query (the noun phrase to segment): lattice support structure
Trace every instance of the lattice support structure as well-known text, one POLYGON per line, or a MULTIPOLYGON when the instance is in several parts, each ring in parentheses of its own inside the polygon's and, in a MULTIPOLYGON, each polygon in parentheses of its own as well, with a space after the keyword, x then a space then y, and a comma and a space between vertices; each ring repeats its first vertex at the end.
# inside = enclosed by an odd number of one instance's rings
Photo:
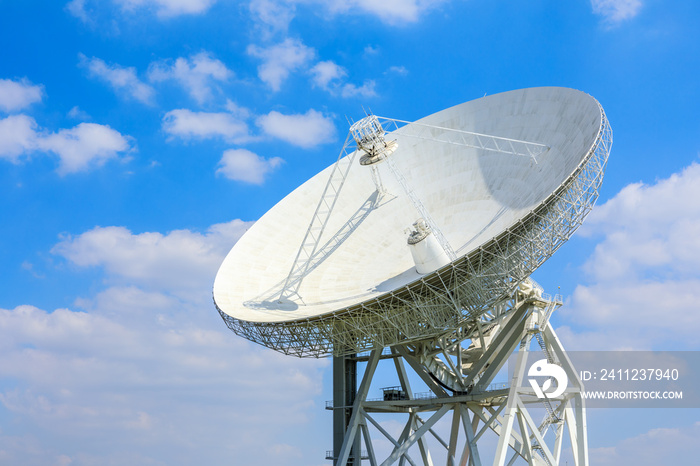
POLYGON ((415 193, 406 179, 396 165, 391 157, 387 157, 386 162, 387 166, 392 174, 399 183, 402 188, 411 201, 412 204, 422 218, 427 224, 440 245, 451 261, 457 260, 457 256, 453 249, 428 210, 415 193))
MULTIPOLYGON (((582 223, 597 199, 612 143, 612 131, 603 110, 600 106, 601 126, 595 142, 576 170, 540 205, 498 236, 450 264, 419 280, 371 300, 321 316, 293 321, 270 323, 252 322, 234 318, 219 310, 221 316, 229 328, 238 335, 283 353, 305 357, 339 356, 364 352, 376 347, 387 347, 419 341, 459 329, 466 322, 477 318, 505 298, 512 295, 517 285, 531 274, 565 242, 582 223)), ((314 267, 312 262, 302 267, 314 267)), ((311 252, 311 258, 319 255, 311 252)))
POLYGON ((298 291, 304 277, 308 272, 322 256, 317 253, 324 232, 339 195, 344 185, 349 171, 357 154, 349 134, 333 167, 329 179, 323 191, 310 223, 290 271, 279 291, 279 300, 294 299, 298 297, 298 291))
POLYGON ((376 117, 377 123, 387 131, 395 131, 403 137, 422 139, 464 146, 497 153, 530 157, 536 163, 537 157, 545 153, 550 148, 544 144, 478 133, 453 129, 417 122, 411 122, 383 117, 376 117))
POLYGON ((336 445, 332 457, 335 466, 353 464, 350 451, 360 451, 369 464, 387 466, 392 464, 433 465, 436 457, 447 457, 447 465, 478 466, 489 464, 500 466, 519 464, 556 466, 563 464, 562 447, 567 438, 572 451, 574 465, 589 466, 586 427, 586 414, 581 382, 548 320, 552 310, 561 304, 560 299, 517 290, 511 298, 502 301, 469 325, 434 339, 392 347, 390 355, 376 347, 366 359, 367 365, 351 407, 334 405, 329 408, 351 412, 341 446, 336 445), (549 357, 552 364, 563 369, 568 378, 568 387, 555 397, 540 399, 527 380, 527 356, 532 350, 541 351, 532 340, 542 340, 545 351, 538 355, 549 357), (400 387, 395 387, 380 400, 368 400, 369 387, 381 359, 392 359, 400 387), (380 419, 382 415, 403 416, 406 423, 399 436, 392 435, 383 427, 380 419), (517 355, 509 384, 494 384, 493 379, 515 351, 517 355), (414 394, 409 380, 407 366, 425 383, 431 393, 414 394), (449 430, 446 436, 437 427, 442 419, 449 420, 449 429, 444 429, 447 422, 442 421, 442 430, 449 430), (489 435, 498 437, 497 446, 493 449, 493 441, 482 441, 489 435), (537 411, 546 412, 540 422, 534 421, 537 411), (430 444, 442 450, 431 455, 430 444), (388 452, 380 457, 377 451, 388 452), (381 446, 377 438, 385 440, 381 446), (461 390, 453 388, 461 384, 461 390))

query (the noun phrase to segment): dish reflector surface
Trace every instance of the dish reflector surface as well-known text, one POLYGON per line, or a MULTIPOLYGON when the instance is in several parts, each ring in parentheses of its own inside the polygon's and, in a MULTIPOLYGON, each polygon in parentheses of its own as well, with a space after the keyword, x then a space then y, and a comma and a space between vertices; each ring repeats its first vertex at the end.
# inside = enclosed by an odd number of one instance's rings
MULTIPOLYGON (((442 331, 460 319, 477 316, 479 309, 514 287, 557 249, 579 225, 595 200, 609 150, 607 121, 598 101, 583 92, 564 88, 531 88, 489 96, 452 107, 386 134, 386 141, 397 140, 398 146, 390 156, 457 255, 457 260, 430 274, 419 274, 406 241, 411 227, 421 216, 384 161, 376 165, 387 193, 378 193, 369 168, 354 160, 319 243, 322 258, 304 277, 298 292, 300 300, 279 299, 284 281, 288 275, 333 167, 328 167, 285 197, 250 228, 225 258, 214 283, 214 302, 225 321, 236 333, 281 351, 308 354, 326 354, 340 343, 332 341, 343 332, 355 331, 336 324, 313 327, 328 317, 354 313, 367 331, 378 319, 391 319, 396 299, 410 301, 409 293, 435 282, 446 293, 460 297, 455 317, 432 324, 421 335, 442 331), (550 148, 534 158, 496 152, 445 142, 440 133, 449 130, 465 131, 542 144, 550 148), (315 334, 312 342, 292 333, 296 324, 315 334), (414 138, 416 124, 448 129, 430 129, 424 138, 414 138), (486 274, 500 284, 484 292, 475 281, 486 283, 486 274), (282 328, 292 332, 284 343, 271 343, 282 328), (528 243, 541 238, 546 244, 528 254, 528 243), (473 262, 486 251, 494 257, 490 266, 482 257, 479 264, 473 262), (516 245, 512 237, 515 233, 526 240, 516 245), (373 305, 377 309, 371 317, 363 317, 373 305), (469 289, 454 290, 471 279, 469 289), (459 266, 464 274, 454 276, 459 266)), ((375 336, 387 344, 386 329, 359 338, 366 343, 352 345, 355 351, 366 347, 375 336)), ((399 329, 397 340, 421 337, 399 329)), ((421 319, 420 315, 405 315, 401 318, 421 319)))

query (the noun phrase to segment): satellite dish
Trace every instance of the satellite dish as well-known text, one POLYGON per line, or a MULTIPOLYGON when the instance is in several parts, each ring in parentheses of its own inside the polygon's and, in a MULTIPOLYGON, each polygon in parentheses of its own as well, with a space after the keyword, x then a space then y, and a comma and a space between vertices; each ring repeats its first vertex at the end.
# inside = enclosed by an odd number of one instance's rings
POLYGON ((337 162, 301 185, 258 220, 230 251, 216 277, 213 293, 217 309, 229 328, 239 335, 279 351, 300 356, 342 355, 429 338, 459 327, 465 320, 476 319, 496 302, 513 293, 517 286, 559 248, 582 222, 596 200, 611 142, 611 132, 602 108, 592 96, 572 89, 549 87, 511 91, 466 102, 411 123, 369 115, 353 125, 337 162))
POLYGON ((429 431, 447 451, 448 463, 481 465, 478 440, 488 428, 498 437, 493 465, 503 466, 520 457, 530 465, 559 465, 563 433, 568 433, 576 465, 589 465, 583 385, 548 319, 562 303, 561 297, 548 295, 528 277, 573 234, 596 201, 612 142, 612 132, 600 104, 588 94, 565 88, 532 88, 493 95, 452 107, 412 123, 369 115, 352 125, 337 162, 303 184, 266 213, 236 244, 222 264, 214 284, 214 301, 227 326, 240 336, 287 354, 318 357, 333 354, 333 402, 325 408, 333 410, 333 448, 325 455, 335 465, 360 464, 364 458, 377 465, 411 460, 409 450, 417 443, 424 464, 433 464, 424 438, 429 431), (367 398, 380 359, 391 358, 400 386, 385 388, 382 400, 367 398), (552 381, 525 380, 528 349, 536 339, 544 357, 537 362, 544 376, 559 375, 555 392, 550 390, 552 381), (372 416, 388 413, 409 415, 401 436, 394 440, 372 416), (377 461, 370 424, 389 440, 393 449, 384 462, 377 461), (431 428, 451 410, 453 422, 448 444, 431 428), (493 383, 514 351, 518 353, 510 384, 493 383), (431 392, 418 396, 412 392, 404 360, 431 392), (535 424, 529 407, 540 404, 547 413, 541 423, 535 424), (357 362, 367 362, 360 384, 357 377, 357 362), (557 425, 553 441, 544 437, 549 427, 557 425), (414 414, 434 411, 427 420, 414 414), (461 441, 459 425, 463 425, 466 438, 461 441))

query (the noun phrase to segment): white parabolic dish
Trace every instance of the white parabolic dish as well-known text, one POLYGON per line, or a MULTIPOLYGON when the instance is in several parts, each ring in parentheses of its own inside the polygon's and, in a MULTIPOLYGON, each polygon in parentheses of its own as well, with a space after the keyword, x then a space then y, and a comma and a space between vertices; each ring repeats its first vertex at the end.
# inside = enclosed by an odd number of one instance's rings
POLYGON ((305 275, 298 291, 300 300, 279 299, 281 288, 291 269, 333 166, 325 169, 288 195, 257 221, 235 245, 222 264, 214 284, 214 302, 228 326, 237 334, 282 352, 305 356, 350 353, 438 335, 458 326, 465 319, 475 319, 495 301, 507 295, 551 255, 581 223, 596 200, 613 137, 602 107, 592 96, 572 89, 548 87, 511 91, 478 99, 446 109, 386 134, 386 140, 397 140, 398 148, 390 156, 457 255, 457 260, 429 274, 418 274, 407 243, 407 230, 421 216, 385 163, 376 164, 387 193, 374 205, 378 195, 369 167, 353 162, 319 244, 327 244, 322 260, 305 275), (411 136, 411 125, 424 125, 483 134, 547 145, 549 149, 535 159, 442 142, 437 129, 426 139, 411 136))

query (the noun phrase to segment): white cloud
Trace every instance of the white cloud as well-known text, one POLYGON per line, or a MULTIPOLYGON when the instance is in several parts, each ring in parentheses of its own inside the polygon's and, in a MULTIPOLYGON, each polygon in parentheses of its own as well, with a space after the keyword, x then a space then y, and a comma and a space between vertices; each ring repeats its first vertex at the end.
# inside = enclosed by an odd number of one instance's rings
POLYGON ((286 115, 276 111, 273 111, 257 118, 256 123, 266 134, 280 139, 300 147, 307 148, 332 141, 335 137, 335 127, 331 118, 324 116, 321 112, 311 109, 304 114, 298 114, 286 115))
MULTIPOLYGON (((370 0, 249 0, 248 8, 257 30, 263 40, 268 40, 276 34, 285 34, 295 15, 298 6, 313 9, 324 20, 339 14, 357 14, 374 16, 386 24, 397 25, 416 22, 427 12, 446 0, 386 0, 382 2, 370 0)), ((154 12, 162 19, 169 19, 177 16, 203 14, 210 10, 217 0, 112 0, 122 11, 135 14, 145 10, 154 12)), ((66 6, 67 12, 87 23, 91 22, 90 13, 87 7, 88 0, 72 0, 66 6)))
POLYGON ((341 91, 341 95, 346 98, 356 97, 360 97, 367 98, 376 96, 375 85, 377 84, 372 80, 367 80, 359 87, 353 84, 349 83, 343 85, 341 91))
POLYGON ((200 104, 210 99, 216 82, 225 82, 233 76, 233 72, 228 69, 220 60, 212 58, 208 52, 201 52, 188 58, 181 57, 176 59, 174 63, 164 61, 152 63, 149 67, 148 75, 151 82, 159 82, 169 80, 174 80, 187 90, 192 97, 200 104))
POLYGON ((117 3, 124 9, 128 11, 143 7, 144 8, 155 9, 158 16, 166 18, 182 15, 193 14, 201 14, 207 11, 217 0, 113 0, 117 3))
POLYGON ((120 153, 125 153, 133 149, 129 139, 108 126, 91 123, 82 123, 70 129, 61 129, 57 133, 47 134, 36 131, 37 125, 33 118, 25 115, 12 115, 0 121, 0 158, 4 158, 12 162, 17 162, 20 156, 35 151, 46 151, 56 153, 59 158, 59 165, 57 171, 60 175, 85 171, 90 168, 103 165, 108 159, 117 158, 120 153))
POLYGON ((386 24, 397 25, 416 22, 429 10, 444 2, 446 0, 387 0, 379 2, 375 0, 252 0, 250 4, 250 10, 256 16, 258 21, 267 27, 269 32, 278 32, 286 30, 293 17, 296 5, 307 6, 317 11, 323 9, 320 14, 324 19, 328 18, 328 14, 332 15, 343 14, 362 14, 374 16, 386 24))
POLYGON ((37 126, 35 120, 29 116, 20 114, 21 115, 12 115, 0 120, 0 157, 13 162, 17 162, 20 156, 34 149, 36 145, 37 138, 37 134, 35 130, 37 126))
POLYGON ((382 21, 388 24, 395 25, 399 25, 418 21, 428 10, 444 2, 444 0, 388 0, 380 2, 372 0, 352 0, 348 1, 335 0, 328 2, 328 6, 332 12, 339 13, 346 13, 356 11, 376 16, 382 21))
POLYGON ((380 48, 377 46, 367 45, 363 50, 364 55, 369 57, 374 56, 380 53, 380 48))
POLYGON ((569 304, 560 311, 567 322, 576 324, 577 332, 568 328, 564 330, 576 347, 590 349, 592 343, 606 345, 596 349, 608 348, 612 345, 642 349, 672 348, 677 349, 696 349, 700 343, 700 317, 692 311, 700 300, 700 272, 696 266, 700 261, 700 246, 697 240, 700 235, 700 164, 694 163, 679 173, 650 185, 637 183, 625 187, 613 198, 595 209, 581 229, 582 236, 602 237, 584 266, 590 283, 578 285, 569 304))
POLYGON ((629 19, 637 15, 642 6, 641 0, 591 0, 591 5, 594 13, 603 17, 608 21, 612 23, 617 23, 624 20, 629 19))
POLYGON ((173 309, 180 304, 180 300, 163 292, 146 291, 132 284, 121 286, 112 286, 100 292, 93 298, 79 298, 75 300, 75 305, 93 314, 113 318, 117 316, 121 322, 132 320, 137 320, 146 313, 156 316, 167 314, 169 309, 173 309))
POLYGON ((76 237, 67 237, 52 249, 52 253, 63 257, 79 267, 103 267, 112 281, 120 283, 137 281, 140 285, 158 291, 166 291, 178 296, 191 293, 195 290, 209 290, 208 282, 213 282, 213 275, 224 256, 235 242, 249 227, 252 223, 235 220, 228 223, 213 225, 204 234, 187 230, 175 230, 165 235, 155 232, 134 234, 125 227, 97 227, 76 237))
POLYGON ((284 80, 286 80, 291 73, 300 69, 306 65, 315 55, 314 49, 307 47, 301 41, 294 39, 288 38, 283 42, 268 48, 264 48, 254 45, 250 45, 247 50, 250 55, 261 59, 262 63, 258 68, 258 75, 262 81, 269 85, 275 91, 279 91, 284 80))
POLYGON ((0 79, 0 110, 8 113, 24 109, 34 103, 41 102, 43 95, 43 86, 31 84, 28 80, 24 79, 17 81, 6 79, 0 79))
POLYGON ((0 345, 3 355, 0 365, 0 404, 13 420, 32 432, 32 437, 23 442, 0 431, 0 458, 9 464, 56 464, 59 457, 69 464, 220 464, 233 454, 242 464, 286 464, 265 448, 270 438, 284 438, 291 444, 303 443, 303 432, 294 433, 295 428, 306 432, 309 422, 309 412, 314 410, 312 398, 320 393, 321 371, 328 362, 285 357, 248 343, 227 330, 211 304, 206 310, 210 320, 192 304, 173 302, 166 308, 159 302, 142 304, 135 300, 120 300, 121 305, 138 304, 142 312, 133 314, 126 308, 108 314, 97 308, 90 313, 61 309, 49 312, 28 305, 0 311, 0 345), (198 322, 187 315, 197 314, 198 322))
POLYGON ((600 281, 613 279, 618 281, 648 277, 650 273, 655 274, 664 269, 671 271, 674 277, 696 275, 696 266, 700 261, 700 245, 696 240, 700 231, 700 164, 694 163, 682 171, 652 185, 637 183, 629 185, 623 189, 612 199, 595 209, 582 228, 582 234, 588 236, 604 234, 604 239, 598 246, 586 266, 593 278, 600 281))
POLYGON ((91 118, 89 114, 81 109, 80 110, 79 106, 73 106, 66 115, 70 118, 81 120, 88 120, 91 118))
POLYGON ((332 61, 321 61, 314 66, 310 71, 312 75, 312 81, 314 85, 328 90, 331 82, 336 82, 342 79, 347 75, 347 71, 342 67, 336 64, 332 61))
POLYGON ((72 15, 79 19, 84 23, 90 23, 91 19, 86 10, 85 4, 87 0, 72 0, 64 6, 68 12, 72 15))
POLYGON ((331 61, 321 61, 314 66, 310 71, 313 85, 321 88, 329 92, 334 95, 339 95, 345 98, 360 97, 366 98, 376 96, 375 86, 375 82, 371 80, 366 81, 362 86, 357 86, 351 83, 345 83, 344 79, 347 75, 347 71, 342 67, 331 61))
MULTIPOLYGON (((154 11, 159 18, 166 19, 183 15, 190 15, 203 14, 215 4, 218 0, 112 0, 112 2, 120 7, 122 11, 132 13, 142 12, 140 10, 154 11)), ((93 20, 91 16, 95 11, 88 11, 87 3, 98 4, 99 0, 72 0, 67 3, 65 8, 69 13, 87 24, 93 24, 93 20)))
POLYGON ((249 5, 250 12, 264 38, 269 38, 276 33, 286 32, 295 12, 295 6, 292 1, 258 0, 252 0, 249 5))
POLYGON ((689 426, 669 428, 665 427, 655 428, 635 437, 627 438, 610 447, 590 448, 590 454, 591 464, 603 466, 634 465, 639 466, 653 466, 661 464, 689 464, 689 460, 696 457, 696 440, 700 434, 700 423, 697 422, 689 426))
POLYGON ((396 74, 402 76, 404 76, 408 74, 408 70, 403 66, 391 66, 387 71, 387 73, 391 73, 396 74))
POLYGON ((371 14, 375 15, 387 23, 412 22, 418 19, 421 8, 421 3, 416 0, 391 0, 380 2, 369 0, 357 0, 349 3, 357 8, 371 14))
POLYGON ((92 77, 96 77, 105 81, 115 90, 143 103, 149 104, 153 103, 154 93, 154 89, 150 86, 140 80, 137 76, 135 68, 131 67, 126 68, 115 64, 109 65, 102 60, 94 57, 89 59, 84 55, 80 53, 80 61, 82 66, 86 67, 92 77))
POLYGON ((575 330, 567 329, 567 341, 573 344, 566 349, 591 350, 611 350, 696 349, 700 344, 700 320, 692 311, 700 298, 700 278, 681 280, 654 280, 624 283, 606 282, 578 286, 568 304, 561 311, 568 322, 575 324, 575 330))
POLYGON ((60 157, 58 173, 62 175, 86 171, 91 167, 103 165, 107 160, 118 157, 120 153, 125 153, 131 149, 131 144, 127 138, 108 126, 91 123, 82 123, 71 129, 63 129, 56 133, 37 139, 37 147, 42 150, 54 152, 60 157))
POLYGON ((284 162, 282 158, 276 157, 266 159, 246 149, 231 149, 225 151, 220 162, 220 168, 216 171, 230 179, 258 185, 262 184, 268 174, 284 162))
POLYGON ((245 120, 251 117, 251 112, 247 108, 243 107, 228 99, 225 107, 228 112, 234 116, 240 119, 245 120))
POLYGON ((230 113, 221 112, 219 113, 193 112, 187 109, 178 109, 167 112, 163 119, 163 129, 167 134, 184 139, 197 138, 201 139, 219 137, 227 141, 234 142, 241 142, 250 138, 247 124, 230 113))
POLYGON ((28 305, 0 310, 0 380, 0 405, 32 435, 14 438, 7 430, 0 432, 0 459, 7 464, 55 464, 59 460, 73 464, 222 464, 234 457, 242 464, 312 464, 319 453, 315 445, 297 450, 284 445, 303 445, 306 436, 323 437, 327 423, 310 423, 317 413, 321 416, 322 370, 328 366, 328 360, 290 358, 253 344, 227 331, 210 300, 212 279, 225 254, 252 222, 234 221, 212 226, 202 234, 183 229, 165 234, 154 232, 134 234, 122 227, 96 228, 58 243, 53 251, 78 267, 102 267, 106 273, 107 288, 76 302, 85 312, 63 309, 47 311, 28 305), (284 454, 303 457, 290 461, 284 454))

